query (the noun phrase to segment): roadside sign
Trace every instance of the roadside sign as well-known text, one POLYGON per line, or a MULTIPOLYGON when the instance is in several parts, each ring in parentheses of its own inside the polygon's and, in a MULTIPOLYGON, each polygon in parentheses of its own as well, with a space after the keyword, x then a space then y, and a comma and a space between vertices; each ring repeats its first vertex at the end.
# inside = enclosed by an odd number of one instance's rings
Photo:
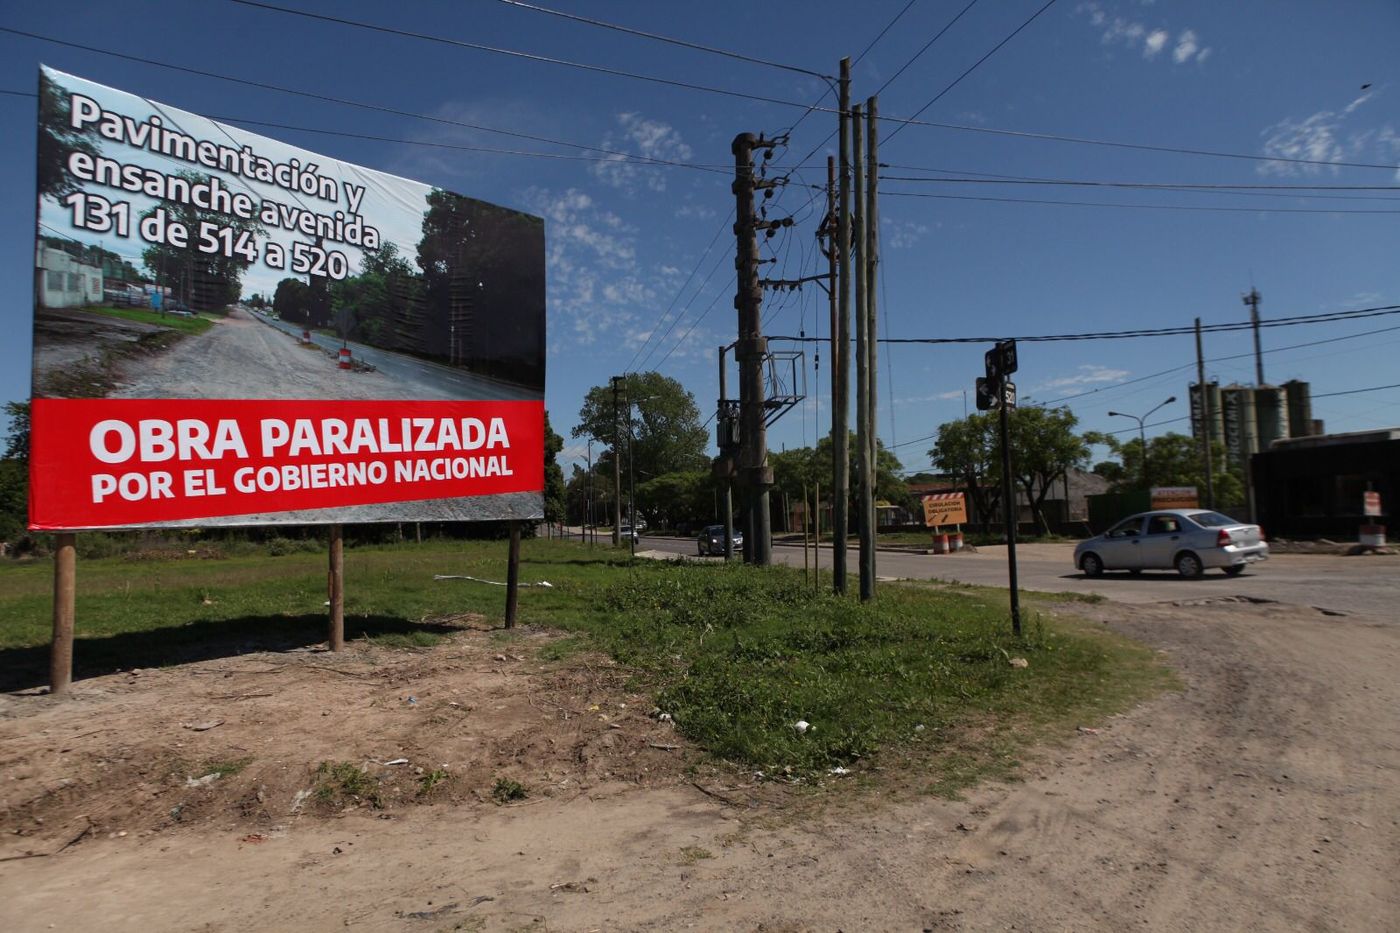
POLYGON ((1015 410, 1017 401, 1017 389, 1014 383, 1008 381, 1003 383, 1001 392, 1002 402, 1008 411, 1015 410))
POLYGON ((930 494, 922 497, 922 503, 924 511, 924 523, 927 528, 951 524, 965 524, 967 520, 965 498, 963 492, 930 494))
POLYGON ((1196 486, 1175 486, 1173 487, 1152 487, 1150 492, 1152 510, 1171 509, 1199 508, 1199 494, 1196 486))
POLYGON ((999 342, 995 348, 998 358, 998 370, 1002 376, 1014 374, 1018 368, 1016 341, 1012 339, 999 342))
POLYGON ((1380 493, 1373 491, 1367 491, 1363 493, 1363 505, 1364 509, 1363 514, 1369 517, 1378 517, 1382 515, 1380 493))
POLYGON ((976 377, 976 407, 978 411, 994 410, 997 406, 997 395, 994 382, 982 377, 976 377))

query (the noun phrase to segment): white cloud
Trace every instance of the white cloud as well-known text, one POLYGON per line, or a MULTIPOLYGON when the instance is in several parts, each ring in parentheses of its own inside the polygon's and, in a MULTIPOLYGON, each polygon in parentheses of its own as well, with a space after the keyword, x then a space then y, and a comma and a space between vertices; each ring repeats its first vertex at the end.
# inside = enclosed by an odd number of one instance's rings
MULTIPOLYGON (((1099 32, 1103 45, 1120 45, 1140 49, 1144 58, 1151 60, 1156 59, 1167 47, 1171 40, 1171 31, 1164 25, 1151 26, 1131 18, 1110 13, 1107 4, 1098 0, 1087 0, 1075 8, 1076 15, 1087 15, 1089 24, 1099 32)), ((1193 29, 1181 29, 1172 52, 1172 59, 1176 64, 1202 63, 1210 56, 1212 48, 1202 46, 1198 35, 1193 29)))
POLYGON ((1192 30, 1186 29, 1180 34, 1175 48, 1173 52, 1173 58, 1176 63, 1181 64, 1190 60, 1200 51, 1196 33, 1192 30))
MULTIPOLYGON (((1400 138, 1389 124, 1364 130, 1349 131, 1345 125, 1370 98, 1374 92, 1369 91, 1356 97, 1340 110, 1322 110, 1300 119, 1287 118, 1261 131, 1263 155, 1286 159, 1304 159, 1314 162, 1331 163, 1351 160, 1370 154, 1379 159, 1393 159, 1400 155, 1400 138)), ((1264 163, 1258 168, 1261 174, 1289 175, 1302 173, 1317 174, 1324 166, 1277 161, 1264 163)))
POLYGON ((902 249, 914 247, 929 230, 928 226, 921 223, 881 218, 881 234, 884 246, 894 249, 902 249))
MULTIPOLYGON (((672 126, 664 122, 645 118, 633 111, 616 115, 619 131, 604 135, 602 148, 639 155, 645 158, 679 162, 688 162, 694 153, 672 126)), ((595 177, 607 184, 633 194, 645 189, 658 192, 666 189, 666 167, 648 165, 630 160, 624 155, 607 155, 603 161, 593 163, 590 170, 595 177)))
POLYGON ((1062 389, 1076 386, 1118 382, 1130 375, 1130 371, 1111 368, 1095 364, 1082 364, 1073 374, 1050 380, 1036 387, 1034 391, 1041 392, 1050 389, 1062 389))

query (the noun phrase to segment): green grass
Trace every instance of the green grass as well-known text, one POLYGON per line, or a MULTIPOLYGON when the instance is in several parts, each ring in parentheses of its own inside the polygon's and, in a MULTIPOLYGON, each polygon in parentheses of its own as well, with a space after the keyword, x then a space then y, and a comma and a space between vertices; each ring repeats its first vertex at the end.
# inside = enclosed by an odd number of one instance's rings
MULTIPOLYGON (((602 650, 630 668, 629 689, 650 693, 683 734, 721 758, 769 773, 813 774, 894 753, 915 755, 908 767, 935 792, 952 794, 980 776, 1010 776, 1029 745, 1119 711, 1173 682, 1149 649, 1085 623, 1041 617, 1037 612, 1056 597, 1026 596, 1026 637, 1010 636, 1005 590, 920 583, 884 585, 871 605, 811 592, 799 570, 629 560, 623 551, 533 539, 523 544, 522 581, 548 580, 554 588, 521 590, 520 621, 567 631, 542 650, 543 659, 562 662, 581 650, 602 650), (1024 670, 1010 666, 1013 656, 1030 662, 1024 670), (813 725, 803 734, 792 726, 801 719, 813 725)), ((149 666, 325 640, 325 555, 293 552, 280 557, 237 556, 216 560, 79 561, 76 657, 80 673, 149 666)), ((433 574, 462 574, 502 581, 506 574, 504 542, 435 542, 347 549, 346 635, 392 646, 426 646, 458 630, 447 618, 470 612, 498 621, 504 609, 504 589, 461 580, 433 581, 433 574)), ((49 564, 0 563, 0 687, 44 684, 52 585, 49 564)), ((511 650, 529 650, 517 631, 493 633, 511 650)))
POLYGON ((499 804, 526 799, 528 795, 527 789, 519 782, 513 779, 501 777, 496 780, 490 796, 499 804))
POLYGON ((186 334, 195 335, 205 332, 215 324, 211 319, 200 316, 188 317, 167 313, 163 315, 153 310, 130 307, 122 308, 107 306, 89 306, 83 310, 129 321, 165 327, 186 334))
POLYGON ((210 773, 217 773, 222 779, 240 773, 253 761, 252 757, 244 757, 239 759, 219 760, 210 761, 198 770, 200 776, 206 775, 210 773))
POLYGON ((378 782, 364 770, 349 762, 322 762, 315 773, 314 798, 325 807, 342 807, 349 803, 366 802, 377 809, 381 804, 378 782))

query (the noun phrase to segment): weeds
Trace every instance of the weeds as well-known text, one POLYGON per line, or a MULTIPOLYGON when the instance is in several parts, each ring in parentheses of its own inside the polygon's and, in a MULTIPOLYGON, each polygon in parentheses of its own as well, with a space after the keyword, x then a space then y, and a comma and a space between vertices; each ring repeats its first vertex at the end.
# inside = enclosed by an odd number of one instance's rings
POLYGON ((378 810, 382 805, 378 782, 364 770, 348 762, 322 762, 317 769, 314 796, 318 802, 328 807, 364 802, 378 810))
POLYGON ((490 796, 498 804, 503 805, 509 802, 526 799, 528 795, 526 788, 519 782, 513 779, 501 777, 496 780, 490 796))
POLYGON ((418 794, 425 797, 431 796, 436 788, 448 780, 449 776, 447 770, 439 768, 428 772, 420 776, 418 794))

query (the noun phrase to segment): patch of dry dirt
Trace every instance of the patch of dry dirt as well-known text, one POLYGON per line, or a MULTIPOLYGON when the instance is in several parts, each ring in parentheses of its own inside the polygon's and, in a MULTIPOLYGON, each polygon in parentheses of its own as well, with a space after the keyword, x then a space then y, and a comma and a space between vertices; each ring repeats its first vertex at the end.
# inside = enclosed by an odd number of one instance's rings
POLYGON ((0 726, 0 778, 10 839, 6 852, 53 850, 93 821, 97 830, 59 854, 0 864, 0 916, 8 929, 185 930, 675 930, 1391 930, 1400 928, 1400 680, 1400 629, 1275 605, 1125 606, 1106 603, 1072 609, 1161 648, 1186 686, 1104 724, 1072 733, 1026 766, 1023 782, 983 786, 957 802, 884 791, 876 774, 859 794, 835 794, 827 806, 782 809, 804 795, 767 796, 701 763, 703 794, 683 770, 693 753, 655 749, 652 744, 681 744, 625 690, 625 674, 598 661, 546 665, 526 650, 551 636, 533 632, 513 646, 476 633, 418 655, 359 648, 349 657, 269 655, 82 683, 76 701, 11 698, 0 726), (360 761, 385 780, 387 809, 290 810, 294 793, 309 787, 317 761, 360 761), (245 770, 202 790, 175 783, 169 763, 235 756, 252 756, 245 770), (446 764, 457 779, 448 797, 418 803, 404 769, 446 764), (505 807, 480 799, 502 773, 530 785, 531 797, 505 807), (201 733, 182 727, 215 719, 225 723, 201 733), (188 821, 167 817, 177 804, 192 807, 188 821))

